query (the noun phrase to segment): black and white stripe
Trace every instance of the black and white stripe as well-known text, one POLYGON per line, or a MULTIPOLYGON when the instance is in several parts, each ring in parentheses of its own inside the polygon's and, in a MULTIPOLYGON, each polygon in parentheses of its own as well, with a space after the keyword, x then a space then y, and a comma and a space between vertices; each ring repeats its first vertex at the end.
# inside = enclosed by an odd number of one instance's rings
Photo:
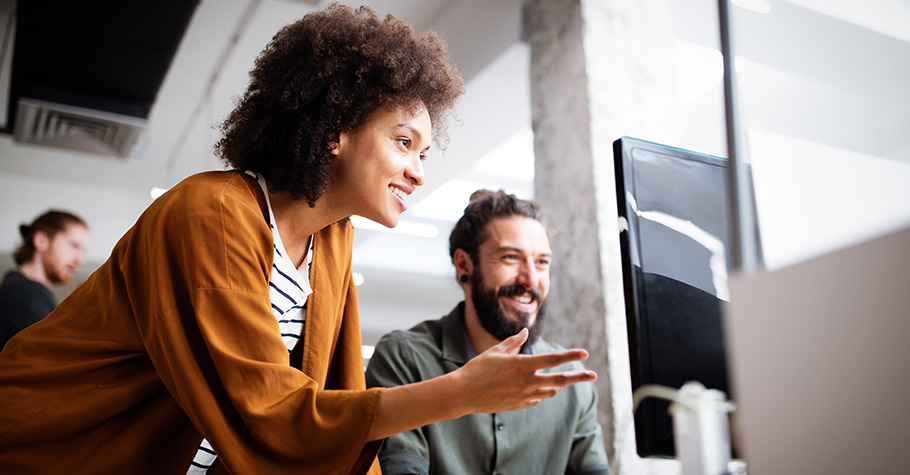
POLYGON ((207 473, 207 471, 213 464, 216 458, 216 454, 207 440, 203 439, 201 444, 187 472, 187 475, 201 475, 207 473))
MULTIPOLYGON (((311 235, 306 261, 297 269, 288 257, 278 232, 270 202, 267 187, 263 176, 247 170, 246 174, 256 177, 266 197, 274 246, 273 264, 270 276, 269 291, 272 312, 278 322, 281 338, 290 353, 304 334, 306 315, 307 298, 312 292, 309 281, 309 272, 312 261, 314 240, 311 235)), ((203 439, 189 468, 186 475, 205 475, 218 456, 207 440, 203 439)))
POLYGON ((269 286, 269 292, 272 310, 279 324, 281 337, 290 352, 296 345, 303 332, 306 315, 306 303, 308 295, 312 292, 309 285, 308 272, 312 256, 312 236, 305 266, 301 266, 306 272, 300 272, 286 256, 280 251, 284 249, 277 232, 273 228, 273 233, 275 244, 275 252, 269 286))

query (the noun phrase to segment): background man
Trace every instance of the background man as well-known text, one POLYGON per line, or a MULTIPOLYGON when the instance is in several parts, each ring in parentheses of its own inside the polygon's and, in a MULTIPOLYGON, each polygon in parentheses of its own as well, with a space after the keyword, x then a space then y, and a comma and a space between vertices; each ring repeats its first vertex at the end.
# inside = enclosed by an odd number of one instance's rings
POLYGON ((26 327, 43 319, 56 307, 57 303, 50 289, 52 284, 65 284, 75 273, 83 262, 88 242, 88 227, 82 219, 70 213, 51 210, 36 218, 31 225, 20 225, 23 242, 13 254, 17 269, 7 273, 0 285, 0 350, 4 347, 9 339, 26 327))
MULTIPOLYGON (((504 193, 481 190, 476 192, 450 235, 450 255, 466 298, 446 317, 421 323, 408 331, 395 331, 380 340, 367 369, 367 385, 388 387, 429 379, 457 369, 473 357, 524 328, 529 328, 530 336, 522 351, 531 354, 549 353, 562 348, 539 339, 549 285, 549 270, 552 254, 539 205, 504 193)), ((478 473, 541 474, 605 474, 609 472, 601 428, 597 421, 595 388, 591 383, 581 383, 565 389, 555 397, 523 410, 493 414, 473 414, 453 420, 446 420, 389 438, 384 444, 380 457, 383 474, 474 474, 478 473)), ((575 362, 549 371, 583 370, 581 363, 575 362)))

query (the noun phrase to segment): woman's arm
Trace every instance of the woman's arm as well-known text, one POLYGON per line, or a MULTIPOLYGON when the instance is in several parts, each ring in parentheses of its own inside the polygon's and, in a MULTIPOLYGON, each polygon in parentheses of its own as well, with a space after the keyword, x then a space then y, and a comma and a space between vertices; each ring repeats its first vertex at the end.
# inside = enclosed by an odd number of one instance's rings
POLYGON ((425 381, 389 388, 382 393, 378 413, 369 433, 368 440, 375 440, 447 419, 454 419, 470 413, 491 413, 518 410, 536 405, 540 400, 552 397, 568 385, 597 379, 593 371, 574 371, 544 374, 537 374, 538 369, 553 367, 572 361, 587 359, 587 351, 578 349, 542 355, 519 355, 519 350, 528 337, 527 329, 516 334, 478 356, 456 371, 425 381))

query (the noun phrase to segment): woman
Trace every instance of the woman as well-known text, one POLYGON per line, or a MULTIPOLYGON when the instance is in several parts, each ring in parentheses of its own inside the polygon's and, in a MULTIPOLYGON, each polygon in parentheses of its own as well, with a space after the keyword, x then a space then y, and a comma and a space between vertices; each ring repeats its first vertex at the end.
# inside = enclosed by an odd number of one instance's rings
POLYGON ((407 196, 425 181, 421 162, 443 117, 463 90, 461 79, 449 62, 443 42, 433 33, 416 34, 395 18, 380 20, 368 9, 353 10, 336 5, 307 16, 279 32, 256 62, 247 93, 225 122, 218 151, 234 171, 204 173, 186 179, 153 203, 115 247, 109 260, 46 319, 10 341, 0 360, 0 472, 173 473, 380 473, 373 461, 381 440, 388 435, 472 412, 494 412, 526 407, 572 383, 594 379, 593 372, 535 375, 535 369, 585 357, 582 349, 540 357, 514 356, 527 334, 522 332, 448 376, 397 388, 365 390, 360 351, 360 330, 350 266, 352 230, 346 216, 357 214, 391 227, 397 224, 407 196))

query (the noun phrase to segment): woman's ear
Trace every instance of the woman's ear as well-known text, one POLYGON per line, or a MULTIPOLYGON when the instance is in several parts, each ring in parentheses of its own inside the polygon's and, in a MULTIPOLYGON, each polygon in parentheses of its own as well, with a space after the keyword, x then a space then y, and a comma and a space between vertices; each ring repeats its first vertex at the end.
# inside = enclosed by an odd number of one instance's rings
POLYGON ((338 133, 337 139, 329 142, 328 146, 332 154, 333 155, 338 156, 341 152, 345 145, 348 140, 348 134, 343 131, 338 133))

